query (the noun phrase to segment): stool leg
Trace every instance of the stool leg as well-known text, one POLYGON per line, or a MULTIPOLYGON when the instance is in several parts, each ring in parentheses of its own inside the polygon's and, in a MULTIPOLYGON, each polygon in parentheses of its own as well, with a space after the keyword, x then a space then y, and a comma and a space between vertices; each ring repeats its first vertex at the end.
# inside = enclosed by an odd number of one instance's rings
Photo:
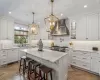
POLYGON ((40 69, 39 71, 39 79, 37 80, 42 80, 42 74, 40 69))
POLYGON ((22 62, 24 62, 23 65, 23 75, 25 75, 25 60, 22 62))
POLYGON ((43 73, 43 79, 45 80, 45 73, 43 73))
POLYGON ((51 80, 53 80, 52 77, 52 72, 50 72, 51 80))
POLYGON ((19 70, 19 74, 21 69, 21 64, 22 58, 20 61, 19 70))
POLYGON ((28 66, 28 79, 30 80, 30 68, 31 66, 29 61, 28 66))
POLYGON ((48 74, 46 74, 46 79, 44 80, 48 80, 48 74))

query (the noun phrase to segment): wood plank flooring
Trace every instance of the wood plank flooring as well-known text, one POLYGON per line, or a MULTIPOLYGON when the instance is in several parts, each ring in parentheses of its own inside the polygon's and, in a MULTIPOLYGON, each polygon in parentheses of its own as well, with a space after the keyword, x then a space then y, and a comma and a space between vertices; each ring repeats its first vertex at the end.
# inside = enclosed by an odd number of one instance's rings
MULTIPOLYGON (((21 75, 18 73, 18 69, 19 65, 18 63, 13 63, 15 64, 6 65, 8 66, 2 67, 0 69, 0 80, 28 80, 26 79, 21 75)), ((97 76, 93 74, 91 74, 87 72, 77 69, 73 67, 71 68, 69 68, 68 75, 68 80, 100 80, 100 76, 97 76)))

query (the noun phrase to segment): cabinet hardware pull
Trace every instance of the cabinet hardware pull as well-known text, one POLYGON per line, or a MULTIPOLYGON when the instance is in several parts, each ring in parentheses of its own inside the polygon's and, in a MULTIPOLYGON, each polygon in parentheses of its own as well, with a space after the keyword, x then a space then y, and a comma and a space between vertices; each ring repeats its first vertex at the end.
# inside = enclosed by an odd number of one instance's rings
POLYGON ((85 59, 87 58, 82 58, 85 59))
POLYGON ((75 57, 77 56, 72 56, 75 57))

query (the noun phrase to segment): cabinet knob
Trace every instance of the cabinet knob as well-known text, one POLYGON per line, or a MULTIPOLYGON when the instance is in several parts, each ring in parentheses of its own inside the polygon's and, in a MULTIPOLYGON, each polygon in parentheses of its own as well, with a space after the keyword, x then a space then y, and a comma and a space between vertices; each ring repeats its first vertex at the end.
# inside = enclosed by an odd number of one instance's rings
POLYGON ((99 62, 100 62, 100 61, 99 60, 99 62))

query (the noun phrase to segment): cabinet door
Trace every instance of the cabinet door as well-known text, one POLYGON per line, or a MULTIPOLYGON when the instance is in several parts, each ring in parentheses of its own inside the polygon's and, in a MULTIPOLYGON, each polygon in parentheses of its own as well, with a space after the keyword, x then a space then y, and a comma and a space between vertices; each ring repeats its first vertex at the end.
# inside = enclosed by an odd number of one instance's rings
POLYGON ((99 15, 99 41, 100 39, 100 13, 99 15))
POLYGON ((99 59, 99 76, 100 74, 100 57, 99 59))
POLYGON ((88 34, 87 32, 88 38, 90 40, 98 40, 98 28, 99 30, 98 25, 98 21, 99 21, 98 17, 99 19, 98 14, 90 14, 92 15, 88 15, 87 18, 87 30, 88 34))
POLYGON ((0 53, 0 65, 4 65, 8 63, 8 55, 7 57, 8 53, 7 55, 7 50, 1 50, 0 53))
POLYGON ((5 19, 1 19, 0 22, 0 39, 3 39, 1 40, 6 39, 7 39, 7 20, 5 19))
POLYGON ((98 73, 99 73, 99 59, 95 57, 92 57, 91 62, 91 71, 98 73))
POLYGON ((76 21, 76 39, 81 40, 86 40, 87 36, 86 37, 87 29, 87 25, 86 24, 87 18, 84 14, 84 16, 79 16, 79 17, 76 21))
POLYGON ((9 63, 13 62, 18 61, 18 55, 19 57, 18 52, 18 50, 14 49, 16 50, 8 50, 8 59, 9 63))
POLYGON ((12 20, 8 20, 7 24, 8 23, 7 25, 8 29, 8 35, 7 33, 8 39, 15 41, 14 40, 14 21, 12 20))

